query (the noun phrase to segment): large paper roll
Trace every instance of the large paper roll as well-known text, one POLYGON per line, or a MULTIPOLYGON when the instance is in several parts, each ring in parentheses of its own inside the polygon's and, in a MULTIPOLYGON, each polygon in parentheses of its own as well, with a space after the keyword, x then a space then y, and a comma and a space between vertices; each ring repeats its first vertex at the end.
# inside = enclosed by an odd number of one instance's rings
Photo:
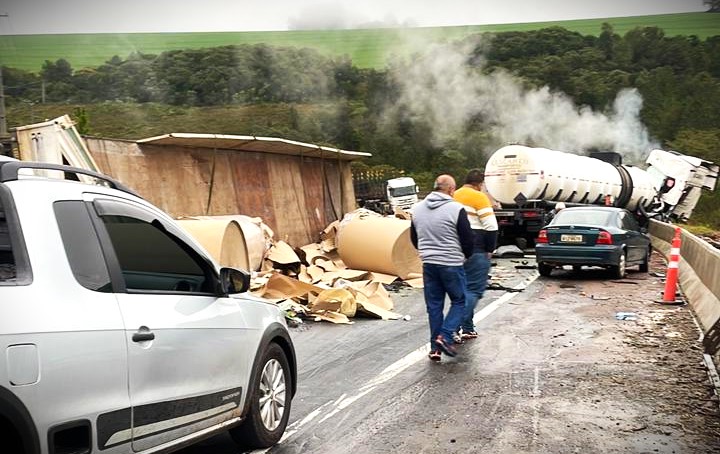
POLYGON ((339 255, 347 267, 359 270, 373 271, 398 276, 403 279, 409 278, 409 274, 422 273, 422 264, 417 251, 411 243, 410 234, 410 221, 387 217, 355 217, 341 222, 337 238, 339 255))
POLYGON ((250 271, 250 265, 246 241, 240 226, 235 220, 229 219, 185 219, 177 221, 181 227, 197 240, 221 266, 232 267, 250 271))
POLYGON ((267 227, 260 218, 243 215, 236 215, 197 216, 193 219, 233 220, 238 223, 243 234, 246 249, 249 262, 249 270, 256 271, 260 269, 264 258, 268 248, 268 241, 266 241, 266 235, 263 226, 267 227))
POLYGON ((267 251, 267 243, 265 233, 258 218, 254 218, 244 215, 237 215, 232 218, 239 224, 245 238, 248 257, 251 269, 256 271, 260 269, 265 255, 267 251))

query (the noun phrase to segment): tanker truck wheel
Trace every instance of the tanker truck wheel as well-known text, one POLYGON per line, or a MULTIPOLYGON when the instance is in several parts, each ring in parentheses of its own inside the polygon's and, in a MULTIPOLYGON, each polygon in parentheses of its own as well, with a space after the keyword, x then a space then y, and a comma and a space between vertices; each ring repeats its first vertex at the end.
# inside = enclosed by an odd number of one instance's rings
POLYGON ((528 241, 526 238, 522 237, 519 237, 515 239, 516 244, 518 248, 524 251, 528 246, 528 241))
POLYGON ((613 272, 615 278, 620 279, 624 279, 626 272, 626 258, 625 251, 622 251, 619 258, 617 265, 611 268, 613 272))
POLYGON ((546 276, 544 277, 550 276, 553 268, 554 267, 550 265, 545 263, 540 262, 542 263, 538 263, 538 271, 541 276, 546 276))

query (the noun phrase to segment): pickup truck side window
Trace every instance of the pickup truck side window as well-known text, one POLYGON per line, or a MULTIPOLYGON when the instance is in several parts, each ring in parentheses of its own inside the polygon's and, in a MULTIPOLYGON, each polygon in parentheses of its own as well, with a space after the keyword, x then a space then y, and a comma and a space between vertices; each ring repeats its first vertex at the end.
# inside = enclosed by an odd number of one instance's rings
POLYGON ((11 246, 9 232, 9 228, 2 202, 0 198, 0 281, 8 281, 16 277, 16 268, 11 246))
POLYGON ((24 239, 13 200, 9 190, 0 182, 0 286, 10 285, 12 286, 32 284, 32 274, 24 239))
POLYGON ((71 268, 76 279, 83 286, 91 290, 103 292, 112 292, 111 281, 106 262, 96 233, 93 227, 89 212, 82 201, 60 201, 54 203, 54 209, 66 254, 71 268))
POLYGON ((181 239, 169 232, 160 220, 152 218, 152 213, 136 208, 131 205, 103 200, 95 203, 96 210, 103 222, 123 276, 128 293, 160 292, 165 293, 214 293, 215 287, 214 270, 188 245, 181 239))

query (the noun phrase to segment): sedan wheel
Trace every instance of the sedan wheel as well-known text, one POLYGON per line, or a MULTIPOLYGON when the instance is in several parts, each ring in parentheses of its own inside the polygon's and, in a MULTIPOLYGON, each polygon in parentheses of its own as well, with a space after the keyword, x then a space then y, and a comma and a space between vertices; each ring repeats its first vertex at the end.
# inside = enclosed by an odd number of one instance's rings
POLYGON ((260 363, 261 369, 257 375, 254 383, 249 391, 249 410, 245 420, 241 425, 229 431, 235 443, 247 448, 264 448, 272 446, 279 441, 285 430, 289 418, 292 386, 289 365, 285 353, 279 345, 271 344, 266 350, 260 363))
POLYGON ((541 276, 550 276, 553 268, 552 266, 545 263, 538 263, 538 271, 541 276))
POLYGON ((621 279, 625 277, 626 273, 626 256, 624 251, 623 251, 620 256, 618 261, 618 265, 614 267, 613 266, 614 273, 616 278, 621 279))
POLYGON ((639 271, 647 273, 649 270, 649 264, 651 256, 652 250, 649 246, 648 251, 644 262, 639 265, 639 271))

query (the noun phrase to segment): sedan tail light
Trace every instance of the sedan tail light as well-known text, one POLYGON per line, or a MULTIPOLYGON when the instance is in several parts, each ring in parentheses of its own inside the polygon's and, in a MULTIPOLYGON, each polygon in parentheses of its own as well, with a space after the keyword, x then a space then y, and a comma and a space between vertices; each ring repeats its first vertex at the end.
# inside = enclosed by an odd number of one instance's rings
POLYGON ((613 244, 612 237, 612 236, 609 232, 602 230, 600 230, 596 242, 596 244, 609 244, 607 245, 613 244))
POLYGON ((543 229, 539 231, 538 236, 535 242, 538 243, 548 243, 547 230, 545 229, 543 229))

